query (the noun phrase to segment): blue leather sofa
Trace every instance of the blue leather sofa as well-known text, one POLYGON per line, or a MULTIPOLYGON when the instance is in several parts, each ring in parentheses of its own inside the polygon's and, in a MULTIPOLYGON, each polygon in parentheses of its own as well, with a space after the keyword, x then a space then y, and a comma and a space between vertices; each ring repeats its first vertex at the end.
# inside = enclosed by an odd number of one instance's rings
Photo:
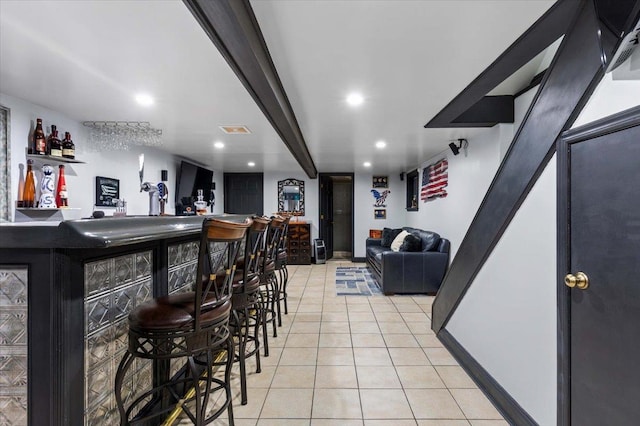
POLYGON ((394 294, 418 294, 422 293, 435 294, 439 288, 447 270, 449 262, 450 242, 446 239, 440 237, 437 233, 409 227, 404 227, 402 229, 420 238, 423 250, 415 252, 392 251, 390 247, 382 247, 382 238, 367 238, 366 243, 366 262, 374 277, 380 286, 383 293, 387 295, 394 294))

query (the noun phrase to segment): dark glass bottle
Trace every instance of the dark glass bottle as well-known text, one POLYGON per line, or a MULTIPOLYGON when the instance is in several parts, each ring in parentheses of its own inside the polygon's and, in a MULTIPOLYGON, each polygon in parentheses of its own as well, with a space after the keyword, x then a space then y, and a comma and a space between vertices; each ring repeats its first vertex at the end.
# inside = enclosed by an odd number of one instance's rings
POLYGON ((52 124, 52 133, 49 138, 48 143, 48 154, 52 156, 58 157, 62 157, 62 143, 58 137, 58 132, 56 126, 52 124))
POLYGON ((62 143, 62 156, 65 158, 74 159, 75 157, 75 146, 71 138, 70 132, 65 132, 65 138, 62 143))
POLYGON ((42 125, 42 119, 38 118, 36 127, 34 131, 33 138, 33 149, 36 154, 45 155, 46 153, 46 146, 47 146, 45 134, 42 125))
POLYGON ((29 159, 27 162, 27 173, 24 188, 22 199, 23 199, 23 206, 27 208, 31 208, 35 207, 35 181, 34 174, 32 168, 33 160, 29 159))

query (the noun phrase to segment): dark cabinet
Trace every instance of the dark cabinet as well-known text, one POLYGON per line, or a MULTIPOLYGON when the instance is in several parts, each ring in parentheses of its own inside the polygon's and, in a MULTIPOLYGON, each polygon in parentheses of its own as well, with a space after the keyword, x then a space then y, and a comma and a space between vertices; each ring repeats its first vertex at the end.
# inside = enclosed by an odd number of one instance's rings
POLYGON ((288 264, 311 264, 311 235, 310 224, 304 223, 289 223, 288 240, 288 264))

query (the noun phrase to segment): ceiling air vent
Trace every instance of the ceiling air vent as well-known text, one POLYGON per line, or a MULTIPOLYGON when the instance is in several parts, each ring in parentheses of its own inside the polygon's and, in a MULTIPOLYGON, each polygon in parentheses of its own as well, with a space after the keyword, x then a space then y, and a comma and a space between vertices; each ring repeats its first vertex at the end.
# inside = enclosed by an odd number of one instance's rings
POLYGON ((622 64, 633 54, 634 50, 638 47, 639 43, 640 31, 640 21, 636 23, 636 24, 633 30, 630 31, 623 39, 621 43, 619 48, 614 55, 608 67, 607 68, 607 72, 611 72, 622 64))
POLYGON ((219 126, 219 128, 227 134, 250 134, 251 132, 246 126, 242 125, 234 125, 230 126, 219 126))

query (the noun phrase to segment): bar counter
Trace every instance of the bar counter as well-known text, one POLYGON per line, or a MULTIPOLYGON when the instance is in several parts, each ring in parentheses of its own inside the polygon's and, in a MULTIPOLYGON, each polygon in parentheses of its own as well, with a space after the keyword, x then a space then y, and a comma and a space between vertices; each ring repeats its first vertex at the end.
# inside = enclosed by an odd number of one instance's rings
MULTIPOLYGON (((165 216, 86 219, 53 223, 48 222, 0 224, 0 379, 0 423, 11 425, 111 425, 119 422, 113 391, 115 371, 127 345, 127 315, 137 305, 153 297, 189 290, 195 281, 199 238, 203 217, 182 217, 165 216)), ((128 401, 152 383, 161 379, 159 369, 148 361, 138 360, 133 374, 126 379, 123 394, 128 401)), ((247 215, 217 215, 212 217, 241 222, 247 215)), ((178 366, 170 365, 171 373, 175 372, 178 366)))

